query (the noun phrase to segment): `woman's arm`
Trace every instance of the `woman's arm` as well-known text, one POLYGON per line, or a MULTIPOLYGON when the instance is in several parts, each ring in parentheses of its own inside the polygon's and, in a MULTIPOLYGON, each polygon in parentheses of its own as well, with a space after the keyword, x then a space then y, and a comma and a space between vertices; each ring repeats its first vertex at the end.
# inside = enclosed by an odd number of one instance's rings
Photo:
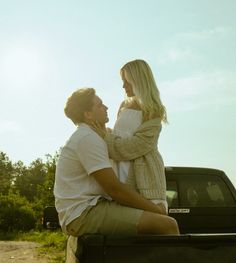
POLYGON ((152 150, 156 147, 157 139, 161 129, 161 125, 154 122, 156 121, 152 120, 145 123, 137 130, 133 136, 126 138, 122 138, 113 134, 106 134, 103 139, 106 141, 110 158, 116 161, 132 160, 137 158, 146 154, 152 150))

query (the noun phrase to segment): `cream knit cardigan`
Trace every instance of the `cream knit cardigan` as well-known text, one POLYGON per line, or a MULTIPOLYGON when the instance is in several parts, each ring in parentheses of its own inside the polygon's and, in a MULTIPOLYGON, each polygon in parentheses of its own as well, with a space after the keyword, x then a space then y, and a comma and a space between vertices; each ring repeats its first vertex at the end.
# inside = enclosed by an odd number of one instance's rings
POLYGON ((109 157, 115 161, 130 161, 130 165, 127 183, 137 190, 141 195, 148 199, 155 199, 166 200, 166 183, 164 165, 163 160, 158 150, 157 145, 159 136, 161 129, 161 119, 156 118, 145 122, 137 129, 133 136, 126 138, 122 138, 111 133, 107 134, 104 139, 108 145, 109 157))

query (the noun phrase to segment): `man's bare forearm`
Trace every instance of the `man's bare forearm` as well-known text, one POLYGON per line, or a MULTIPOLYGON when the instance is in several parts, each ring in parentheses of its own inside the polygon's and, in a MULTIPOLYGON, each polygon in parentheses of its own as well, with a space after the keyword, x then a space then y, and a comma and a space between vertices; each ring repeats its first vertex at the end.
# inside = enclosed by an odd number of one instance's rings
POLYGON ((141 196, 139 193, 129 187, 128 185, 121 183, 121 187, 115 191, 111 192, 110 196, 119 203, 123 205, 132 207, 156 213, 162 214, 166 214, 165 209, 163 205, 157 205, 141 196))
POLYGON ((132 207, 152 212, 162 214, 166 214, 165 209, 163 205, 156 205, 149 200, 148 200, 143 197, 137 192, 127 185, 119 181, 114 172, 111 168, 106 168, 97 171, 91 174, 109 196, 113 199, 119 203, 123 205, 132 207))

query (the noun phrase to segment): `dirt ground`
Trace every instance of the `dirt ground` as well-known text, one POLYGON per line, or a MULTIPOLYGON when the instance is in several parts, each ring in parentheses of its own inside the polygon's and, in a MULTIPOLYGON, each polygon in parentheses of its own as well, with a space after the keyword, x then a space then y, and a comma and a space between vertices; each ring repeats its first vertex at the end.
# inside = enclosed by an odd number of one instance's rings
POLYGON ((37 248, 41 245, 33 242, 21 241, 0 241, 0 263, 30 263, 48 263, 50 262, 48 257, 47 256, 39 255, 37 248))

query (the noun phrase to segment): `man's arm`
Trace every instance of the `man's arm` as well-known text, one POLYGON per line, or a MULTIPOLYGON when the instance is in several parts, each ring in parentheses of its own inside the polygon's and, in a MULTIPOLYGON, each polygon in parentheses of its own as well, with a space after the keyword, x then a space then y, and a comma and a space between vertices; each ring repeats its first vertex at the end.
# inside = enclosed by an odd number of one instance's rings
POLYGON ((100 170, 99 170, 92 173, 90 175, 94 177, 95 179, 107 194, 120 204, 131 207, 160 214, 166 214, 164 207, 161 205, 156 205, 150 201, 144 198, 138 193, 125 184, 121 183, 115 175, 113 170, 111 169, 113 168, 105 168, 100 170))

